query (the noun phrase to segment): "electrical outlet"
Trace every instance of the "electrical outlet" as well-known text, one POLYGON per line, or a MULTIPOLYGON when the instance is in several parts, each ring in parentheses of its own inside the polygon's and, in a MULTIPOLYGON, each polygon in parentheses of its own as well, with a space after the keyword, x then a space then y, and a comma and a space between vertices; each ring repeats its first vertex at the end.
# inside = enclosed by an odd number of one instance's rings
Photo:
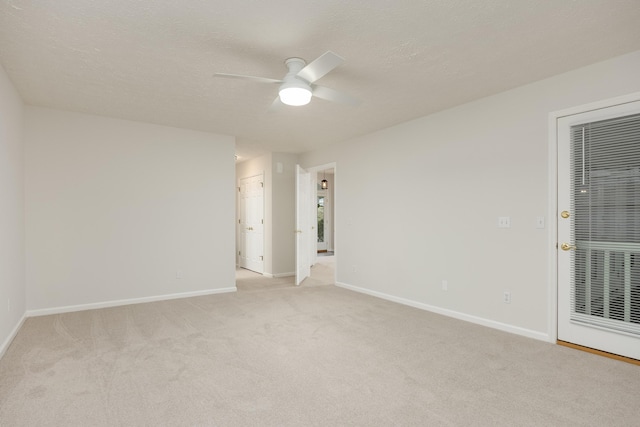
POLYGON ((498 217, 498 228, 510 228, 510 217, 498 217))
POLYGON ((442 280, 442 289, 443 291, 447 291, 448 289, 448 281, 446 280, 442 280))
POLYGON ((508 304, 512 303, 511 302, 511 295, 510 291, 504 291, 503 296, 503 303, 508 304))

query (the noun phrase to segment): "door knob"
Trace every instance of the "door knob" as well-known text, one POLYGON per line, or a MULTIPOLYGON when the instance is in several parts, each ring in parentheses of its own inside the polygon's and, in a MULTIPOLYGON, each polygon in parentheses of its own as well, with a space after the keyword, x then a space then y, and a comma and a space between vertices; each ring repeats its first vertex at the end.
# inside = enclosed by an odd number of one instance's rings
POLYGON ((575 250, 578 248, 574 245, 569 245, 571 244, 564 242, 566 243, 562 243, 560 247, 561 247, 562 250, 567 251, 571 250, 575 250))
POLYGON ((566 219, 570 217, 570 213, 566 210, 561 212, 561 217, 564 219, 566 219))

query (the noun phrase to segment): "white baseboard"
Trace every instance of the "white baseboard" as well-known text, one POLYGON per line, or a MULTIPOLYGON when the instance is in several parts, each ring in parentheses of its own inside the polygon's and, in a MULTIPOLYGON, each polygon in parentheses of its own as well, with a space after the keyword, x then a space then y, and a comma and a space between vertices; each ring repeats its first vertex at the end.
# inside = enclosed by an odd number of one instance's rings
POLYGON ((0 360, 4 355, 5 353, 8 349, 13 340, 22 326, 26 318, 26 314, 23 314, 23 315, 20 320, 16 325, 9 335, 2 344, 0 348, 0 360))
POLYGON ((264 276, 268 278, 278 278, 295 276, 295 273, 293 272, 289 272, 285 273, 278 273, 274 274, 268 273, 263 273, 263 277, 264 276))
POLYGON ((545 333, 532 330, 511 325, 483 318, 442 308, 387 294, 339 282, 336 282, 336 286, 383 299, 450 317, 499 330, 547 342, 550 342, 550 336, 545 333))
POLYGON ((26 317, 34 317, 55 314, 65 313, 112 307, 151 302, 185 298, 224 293, 236 292, 238 288, 234 287, 215 289, 155 296, 121 300, 117 300, 95 303, 59 307, 31 310, 26 310, 26 317))
POLYGON ((295 272, 288 272, 286 273, 278 273, 273 275, 274 278, 290 277, 295 276, 295 272))

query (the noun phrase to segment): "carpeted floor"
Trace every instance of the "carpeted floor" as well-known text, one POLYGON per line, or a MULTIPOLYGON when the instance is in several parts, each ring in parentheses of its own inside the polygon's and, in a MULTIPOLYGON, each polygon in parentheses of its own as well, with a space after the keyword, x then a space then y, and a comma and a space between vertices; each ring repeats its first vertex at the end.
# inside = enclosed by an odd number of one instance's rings
POLYGON ((637 426, 640 419, 640 367, 494 330, 311 281, 300 286, 258 284, 259 280, 250 277, 239 281, 237 293, 207 296, 32 318, 28 319, 0 363, 0 426, 472 426, 637 426))

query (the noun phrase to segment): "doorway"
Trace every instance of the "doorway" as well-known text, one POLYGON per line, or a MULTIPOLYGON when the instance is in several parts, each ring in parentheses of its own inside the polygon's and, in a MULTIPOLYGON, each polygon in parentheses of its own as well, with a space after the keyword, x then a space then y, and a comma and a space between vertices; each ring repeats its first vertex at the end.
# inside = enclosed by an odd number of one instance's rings
POLYGON ((335 184, 334 173, 334 169, 332 168, 316 172, 317 173, 315 219, 316 217, 316 250, 318 254, 322 254, 333 253, 334 250, 333 245, 334 225, 333 220, 333 200, 335 184))
POLYGON ((328 233, 326 233, 326 228, 327 224, 325 220, 325 211, 327 207, 327 199, 326 190, 319 190, 317 196, 316 222, 317 222, 317 253, 327 252, 328 246, 326 238, 328 233))
POLYGON ((338 246, 336 229, 334 225, 336 221, 337 191, 338 184, 336 163, 328 163, 328 164, 312 167, 305 170, 298 166, 296 193, 296 273, 296 282, 300 282, 310 275, 310 270, 318 261, 318 220, 319 196, 324 196, 322 202, 322 238, 326 243, 326 252, 322 255, 331 255, 332 259, 323 259, 323 263, 331 263, 331 272, 334 283, 337 278, 337 260, 335 256, 338 246), (322 189, 321 181, 326 178, 328 182, 328 188, 322 189), (310 191, 306 191, 306 185, 298 185, 303 182, 308 182, 310 191), (304 239, 305 230, 310 233, 310 239, 304 239), (313 220, 306 224, 305 218, 313 220))
POLYGON ((640 360, 640 101, 615 104, 564 116, 557 117, 557 192, 558 196, 557 217, 557 274, 558 279, 557 340, 640 360))

